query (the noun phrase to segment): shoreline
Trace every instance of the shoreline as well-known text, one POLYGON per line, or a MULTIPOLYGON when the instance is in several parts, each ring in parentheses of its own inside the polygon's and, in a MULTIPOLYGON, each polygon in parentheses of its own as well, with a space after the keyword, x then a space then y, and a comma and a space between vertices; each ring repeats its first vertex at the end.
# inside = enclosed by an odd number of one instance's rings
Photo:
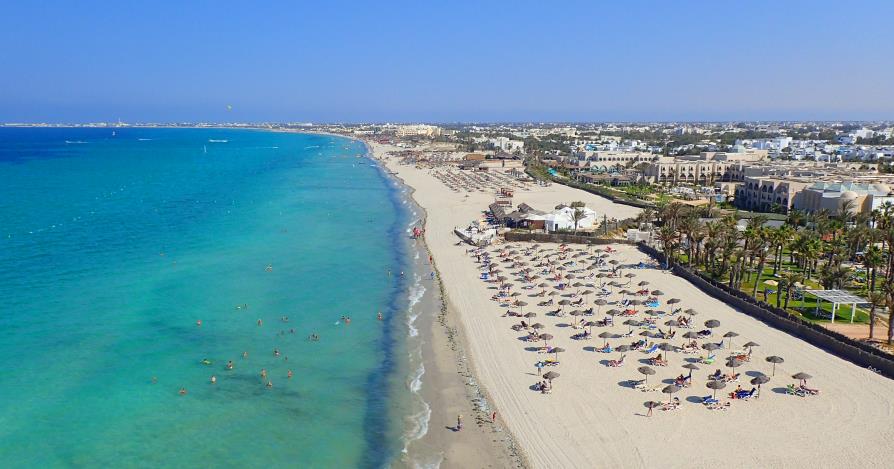
MULTIPOLYGON (((400 462, 409 467, 520 467, 529 467, 514 438, 504 425, 499 415, 495 422, 491 422, 486 391, 480 387, 466 354, 467 344, 461 322, 452 319, 457 314, 445 292, 442 278, 437 266, 437 262, 423 234, 410 247, 434 259, 430 267, 436 276, 417 305, 421 309, 415 320, 421 342, 421 363, 424 370, 421 379, 421 395, 429 411, 427 431, 419 437, 407 442, 400 462), (458 413, 464 416, 464 427, 462 431, 444 430, 455 426, 458 413)), ((428 212, 415 198, 416 189, 394 173, 366 140, 338 135, 333 135, 360 141, 367 147, 368 154, 381 168, 384 177, 389 178, 405 190, 408 200, 419 210, 418 223, 425 229, 428 225, 428 212)), ((421 258, 417 264, 427 265, 427 261, 421 258)))

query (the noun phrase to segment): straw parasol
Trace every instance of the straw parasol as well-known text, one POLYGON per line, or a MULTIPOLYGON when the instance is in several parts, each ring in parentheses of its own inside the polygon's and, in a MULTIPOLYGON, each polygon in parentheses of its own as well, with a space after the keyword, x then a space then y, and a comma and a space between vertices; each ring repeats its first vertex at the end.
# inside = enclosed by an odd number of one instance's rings
POLYGON ((671 394, 678 392, 681 388, 675 384, 670 384, 672 385, 665 386, 662 390, 662 392, 668 394, 669 404, 671 401, 671 394))
POLYGON ((720 326, 720 322, 717 320, 711 319, 713 320, 709 320, 704 323, 705 327, 712 329, 720 326))
POLYGON ((564 349, 560 347, 556 347, 552 350, 556 355, 556 359, 558 362, 558 354, 561 352, 565 352, 565 349, 564 349))
POLYGON ((520 300, 516 300, 514 303, 516 307, 517 306, 520 307, 520 311, 523 311, 523 307, 528 305, 528 303, 524 301, 520 300))
POLYGON ((533 312, 527 312, 529 313, 525 313, 523 317, 528 318, 533 318, 537 316, 537 314, 533 312))
POLYGON ((806 382, 807 380, 812 378, 812 376, 808 374, 803 372, 800 372, 793 375, 792 376, 793 379, 796 379, 802 381, 802 385, 806 387, 806 382))
POLYGON ((654 290, 650 293, 654 296, 660 296, 665 295, 663 294, 665 293, 660 290, 654 290))
POLYGON ((543 377, 543 378, 548 380, 551 384, 553 379, 555 379, 559 377, 561 375, 557 372, 553 371, 550 371, 541 376, 543 377))
POLYGON ((748 351, 749 356, 752 352, 752 348, 760 345, 756 342, 750 341, 743 345, 744 348, 745 346, 748 350, 748 351))
POLYGON ((671 319, 663 323, 668 326, 669 326, 669 333, 673 333, 673 327, 680 327, 680 323, 676 320, 675 319, 671 319))
POLYGON ((733 369, 734 374, 735 372, 735 368, 736 368, 740 366, 745 362, 737 358, 733 357, 727 360, 726 365, 727 366, 733 369))
POLYGON ((688 339, 698 339, 698 333, 694 331, 689 331, 685 333, 684 333, 682 337, 688 339))
POLYGON ((753 385, 757 385, 758 388, 757 393, 757 398, 758 396, 759 398, 760 394, 761 385, 766 383, 769 382, 770 378, 765 375, 761 374, 752 379, 750 382, 753 385))
POLYGON ((536 323, 530 326, 530 327, 536 330, 543 329, 545 326, 541 323, 536 323))
POLYGON ((723 337, 729 339, 728 344, 728 348, 731 349, 732 339, 737 336, 740 335, 735 332, 731 331, 730 331, 723 335, 723 337))
POLYGON ((651 410, 661 405, 661 403, 659 402, 649 400, 644 402, 644 407, 646 407, 650 412, 646 415, 648 416, 651 414, 651 410))
POLYGON ((649 285, 649 282, 644 280, 639 282, 638 283, 637 285, 641 287, 644 286, 649 285))
POLYGON ((714 391, 713 397, 716 399, 716 391, 720 389, 722 389, 726 387, 726 383, 724 381, 720 380, 711 380, 707 382, 706 386, 714 391))
POLYGON ((637 275, 628 272, 628 273, 624 275, 624 277, 629 278, 633 278, 637 275))
POLYGON ((698 314, 694 309, 690 308, 686 310, 685 309, 684 313, 689 315, 691 321, 692 317, 698 314))
POLYGON ((781 357, 775 356, 768 356, 765 361, 772 363, 773 365, 771 376, 775 376, 775 368, 776 364, 783 363, 784 361, 785 360, 781 357))
POLYGON ((551 334, 545 333, 540 335, 540 339, 544 340, 544 342, 548 348, 548 341, 553 339, 553 337, 551 334))
POLYGON ((692 363, 687 363, 683 365, 682 366, 682 367, 689 370, 689 376, 691 380, 693 370, 698 370, 700 369, 696 364, 692 363))
POLYGON ((657 373, 656 372, 655 370, 647 366, 643 366, 638 368, 638 371, 642 374, 646 376, 646 383, 649 375, 653 375, 657 373))
POLYGON ((678 298, 672 298, 668 300, 667 300, 666 304, 671 305, 680 303, 681 300, 678 298))

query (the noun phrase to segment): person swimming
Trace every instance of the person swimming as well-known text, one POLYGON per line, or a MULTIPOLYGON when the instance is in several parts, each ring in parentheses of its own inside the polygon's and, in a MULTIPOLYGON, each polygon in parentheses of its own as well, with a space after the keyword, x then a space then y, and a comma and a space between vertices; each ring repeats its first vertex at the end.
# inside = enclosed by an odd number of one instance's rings
POLYGON ((280 354, 279 350, 275 348, 273 352, 273 353, 275 357, 279 357, 280 355, 280 354))
POLYGON ((242 354, 242 358, 244 359, 248 357, 248 352, 246 351, 245 350, 242 354))
POLYGON ((202 326, 202 320, 197 320, 196 323, 197 326, 200 327, 202 326))
POLYGON ((257 324, 259 327, 262 326, 262 319, 259 318, 257 321, 257 324))
POLYGON ((293 376, 293 374, 292 370, 288 370, 287 375, 287 376, 290 380, 293 376))
POLYGON ((210 380, 210 384, 216 384, 217 379, 215 375, 211 375, 210 380))
POLYGON ((228 370, 232 370, 234 369, 234 365, 232 361, 231 360, 227 362, 226 369, 228 370))
POLYGON ((178 394, 182 396, 187 394, 188 392, 185 387, 181 387, 178 394))
POLYGON ((262 369, 260 373, 260 376, 263 378, 261 379, 266 379, 267 377, 267 373, 266 369, 262 369))
POLYGON ((268 388, 272 388, 273 386, 272 382, 268 380, 266 384, 267 389, 268 388))
POLYGON ((380 312, 378 312, 377 315, 377 319, 381 321, 382 319, 383 321, 383 314, 380 312))

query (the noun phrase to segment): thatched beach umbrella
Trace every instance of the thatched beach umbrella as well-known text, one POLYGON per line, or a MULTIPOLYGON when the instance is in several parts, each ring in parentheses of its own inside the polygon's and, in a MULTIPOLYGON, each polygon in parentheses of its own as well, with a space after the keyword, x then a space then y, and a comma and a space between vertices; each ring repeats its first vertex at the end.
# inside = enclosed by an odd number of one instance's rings
POLYGON ((680 323, 676 320, 675 319, 671 319, 663 323, 667 326, 669 326, 669 333, 673 333, 673 327, 680 327, 680 323))
POLYGON ((632 273, 628 273, 623 276, 626 278, 634 278, 636 275, 632 273))
POLYGON ((648 380, 648 376, 656 374, 655 370, 647 366, 643 366, 638 368, 638 371, 647 377, 645 379, 647 384, 648 380))
POLYGON ((751 341, 750 341, 745 344, 742 346, 748 349, 748 354, 751 355, 753 346, 754 347, 759 346, 759 344, 755 342, 751 341))
POLYGON ((713 320, 709 320, 704 323, 705 327, 712 329, 720 326, 720 322, 717 320, 711 319, 713 320))
POLYGON ((585 289, 580 293, 584 298, 584 302, 588 301, 587 300, 588 295, 594 293, 593 291, 589 289, 585 289))
POLYGON ((700 369, 696 364, 692 363, 687 363, 683 365, 682 366, 682 367, 689 370, 689 377, 691 381, 691 379, 693 370, 698 370, 700 369))
POLYGON ((669 399, 668 403, 672 402, 671 399, 671 394, 678 392, 681 388, 675 384, 670 384, 672 385, 665 386, 662 390, 662 392, 668 394, 668 399, 669 399))
POLYGON ((724 381, 720 380, 711 380, 707 382, 706 386, 709 388, 714 390, 713 398, 716 399, 716 391, 720 389, 722 389, 726 387, 726 383, 724 381))
POLYGON ((745 362, 737 358, 734 357, 727 359, 726 366, 731 368, 733 369, 733 373, 735 373, 735 368, 736 368, 740 366, 745 362))
POLYGON ((665 295, 663 294, 665 293, 660 290, 654 290, 650 293, 654 296, 660 296, 665 295))
POLYGON ((812 376, 808 374, 803 372, 800 372, 793 375, 792 376, 793 379, 796 379, 802 381, 801 385, 806 387, 807 381, 807 380, 812 378, 812 376))
POLYGON ((583 325, 586 327, 588 327, 588 333, 592 333, 592 327, 596 326, 598 324, 594 321, 588 321, 583 325))
POLYGON ((520 300, 516 300, 514 303, 514 305, 520 307, 520 311, 524 312, 523 311, 523 307, 528 305, 528 303, 524 301, 520 300))
POLYGON ((672 298, 668 300, 667 300, 666 304, 671 305, 680 303, 681 300, 678 298, 672 298))
POLYGON ((551 334, 545 333, 540 335, 540 339, 543 340, 544 340, 545 345, 548 349, 548 346, 549 348, 548 341, 553 339, 553 337, 551 334))
POLYGON ((536 330, 542 329, 546 327, 541 323, 536 323, 530 326, 530 327, 536 330))
POLYGON ((571 303, 570 300, 564 299, 563 299, 558 302, 558 305, 562 306, 562 311, 564 311, 564 307, 570 304, 571 303))
POLYGON ((730 331, 723 335, 724 338, 729 339, 728 344, 728 348, 731 349, 732 339, 737 336, 740 335, 735 332, 731 331, 730 331))
POLYGON ((558 354, 561 352, 565 352, 565 349, 564 349, 560 347, 556 347, 551 351, 555 353, 556 357, 556 361, 558 361, 558 354))
POLYGON ((775 368, 776 364, 783 363, 784 361, 785 360, 781 357, 777 356, 768 356, 765 361, 772 363, 773 365, 771 376, 775 376, 775 368))
POLYGON ((692 318, 692 317, 698 314, 694 309, 690 308, 686 310, 685 309, 684 313, 690 316, 690 322, 692 318))
POLYGON ((750 382, 753 385, 757 385, 757 398, 758 396, 759 398, 760 394, 761 385, 766 383, 769 382, 770 378, 765 375, 761 374, 753 378, 750 382))
POLYGON ((543 378, 548 380, 551 384, 553 379, 555 379, 559 377, 561 375, 557 372, 553 371, 550 371, 541 376, 543 377, 543 378))
POLYGON ((689 331, 685 333, 681 336, 687 339, 698 339, 698 333, 694 331, 689 331))

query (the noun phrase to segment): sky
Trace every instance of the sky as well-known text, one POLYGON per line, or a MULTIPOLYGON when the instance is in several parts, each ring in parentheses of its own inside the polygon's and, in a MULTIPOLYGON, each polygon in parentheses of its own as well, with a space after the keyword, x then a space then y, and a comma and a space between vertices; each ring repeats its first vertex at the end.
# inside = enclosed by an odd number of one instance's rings
POLYGON ((389 122, 780 120, 894 120, 894 1, 602 1, 368 1, 171 1, 133 2, 0 0, 0 122, 182 121, 389 122))

